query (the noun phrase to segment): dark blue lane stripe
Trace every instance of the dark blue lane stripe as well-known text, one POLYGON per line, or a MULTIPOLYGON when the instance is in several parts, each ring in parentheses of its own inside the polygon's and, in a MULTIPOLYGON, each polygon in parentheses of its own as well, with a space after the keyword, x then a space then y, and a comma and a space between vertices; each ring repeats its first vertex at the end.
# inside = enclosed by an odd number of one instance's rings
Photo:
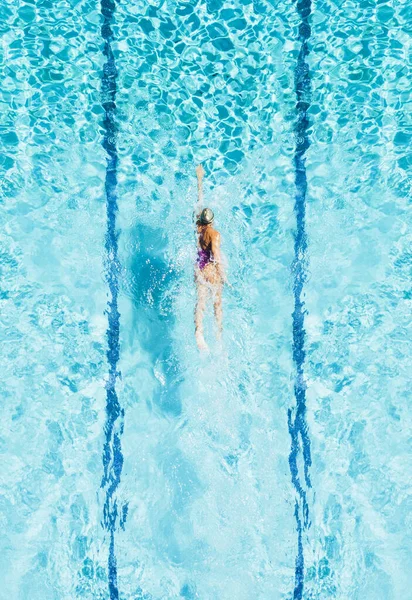
POLYGON ((103 146, 107 154, 105 187, 107 218, 105 270, 109 291, 109 296, 107 312, 108 320, 107 338, 108 342, 107 356, 109 367, 108 380, 106 386, 106 409, 105 440, 103 454, 103 467, 104 471, 101 486, 106 492, 103 514, 103 524, 110 535, 108 563, 108 580, 110 600, 118 600, 119 596, 117 577, 117 563, 115 551, 115 537, 116 525, 119 513, 115 494, 120 482, 123 463, 123 456, 121 446, 121 438, 123 431, 124 411, 120 405, 116 390, 116 381, 120 374, 117 367, 119 359, 119 341, 120 315, 118 309, 119 276, 120 266, 118 256, 118 235, 116 230, 117 200, 117 177, 118 157, 116 143, 115 115, 116 111, 117 72, 111 44, 113 38, 112 25, 115 8, 115 0, 101 0, 101 13, 103 19, 101 33, 104 43, 103 53, 106 58, 102 76, 102 106, 104 110, 103 129, 103 146))
POLYGON ((299 30, 299 40, 301 45, 295 69, 295 84, 297 120, 295 130, 296 141, 294 159, 296 195, 294 209, 296 217, 296 232, 294 248, 293 280, 294 300, 293 323, 293 358, 296 370, 294 389, 296 404, 294 410, 288 410, 288 425, 291 438, 291 449, 289 457, 289 463, 293 484, 297 493, 295 512, 296 525, 298 536, 297 553, 295 567, 295 577, 294 600, 301 600, 303 596, 304 582, 304 558, 302 538, 303 530, 310 526, 306 491, 311 485, 309 470, 311 465, 311 456, 310 441, 306 419, 306 385, 304 376, 305 354, 305 327, 304 286, 307 276, 307 237, 305 225, 307 182, 305 159, 305 154, 310 144, 308 132, 309 120, 307 115, 311 99, 311 85, 309 69, 306 59, 309 53, 308 43, 311 33, 309 21, 311 13, 311 0, 297 0, 296 5, 300 19, 299 30), (299 472, 298 457, 302 450, 304 466, 303 478, 299 472))

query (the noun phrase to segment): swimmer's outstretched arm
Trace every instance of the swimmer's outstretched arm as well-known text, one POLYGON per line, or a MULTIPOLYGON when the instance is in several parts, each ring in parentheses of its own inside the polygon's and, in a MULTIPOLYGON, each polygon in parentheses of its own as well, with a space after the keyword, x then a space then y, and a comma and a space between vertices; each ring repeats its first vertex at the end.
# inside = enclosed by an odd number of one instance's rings
POLYGON ((203 179, 205 172, 201 164, 196 167, 197 182, 198 192, 198 200, 196 210, 196 220, 198 220, 200 213, 202 209, 203 199, 203 179))

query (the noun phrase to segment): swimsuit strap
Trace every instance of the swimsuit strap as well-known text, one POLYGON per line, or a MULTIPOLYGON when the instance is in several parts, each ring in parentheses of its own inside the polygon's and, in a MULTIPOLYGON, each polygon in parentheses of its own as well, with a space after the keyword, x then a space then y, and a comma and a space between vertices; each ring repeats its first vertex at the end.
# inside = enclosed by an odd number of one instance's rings
POLYGON ((207 247, 203 249, 201 242, 205 242, 204 241, 203 231, 199 233, 199 244, 197 262, 198 266, 201 270, 205 268, 208 264, 212 262, 212 257, 211 242, 205 246, 207 247))

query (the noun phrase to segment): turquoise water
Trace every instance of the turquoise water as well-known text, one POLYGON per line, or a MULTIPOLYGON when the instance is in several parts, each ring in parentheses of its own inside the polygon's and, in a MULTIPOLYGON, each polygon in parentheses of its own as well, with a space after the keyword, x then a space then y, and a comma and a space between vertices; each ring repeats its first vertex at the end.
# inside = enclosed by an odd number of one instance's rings
POLYGON ((224 1, 9 2, 0 2, 2 45, 1 78, 1 284, 2 420, 0 426, 0 549, 1 597, 21 600, 130 599, 270 600, 277 599, 397 600, 409 597, 411 538, 409 375, 410 289, 410 73, 407 57, 410 36, 406 3, 224 1), (224 291, 224 344, 214 343, 212 314, 205 317, 210 356, 199 355, 194 342, 193 211, 196 200, 195 164, 206 167, 205 202, 214 209, 231 286, 224 291))

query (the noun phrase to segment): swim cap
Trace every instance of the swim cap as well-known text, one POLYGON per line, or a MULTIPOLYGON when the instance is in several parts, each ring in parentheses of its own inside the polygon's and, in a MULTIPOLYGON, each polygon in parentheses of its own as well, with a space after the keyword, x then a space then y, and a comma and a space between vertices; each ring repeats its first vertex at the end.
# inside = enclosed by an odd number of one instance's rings
POLYGON ((214 219, 214 215, 213 211, 209 208, 204 208, 201 213, 200 218, 201 223, 206 225, 212 223, 214 219))

